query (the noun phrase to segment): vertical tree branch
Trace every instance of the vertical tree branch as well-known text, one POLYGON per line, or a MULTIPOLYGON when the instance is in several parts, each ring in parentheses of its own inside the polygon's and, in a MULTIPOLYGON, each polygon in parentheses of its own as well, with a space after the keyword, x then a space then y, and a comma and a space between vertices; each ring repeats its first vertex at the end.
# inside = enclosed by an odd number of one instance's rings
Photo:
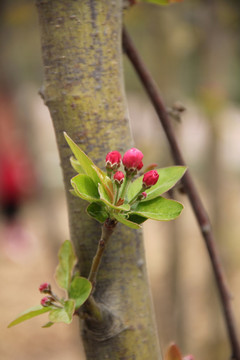
MULTIPOLYGON (((70 178, 75 175, 70 165, 69 159, 71 152, 63 137, 63 131, 67 132, 70 136, 94 161, 99 167, 103 167, 106 154, 113 149, 123 152, 132 146, 123 85, 121 36, 122 26, 122 0, 37 0, 41 37, 44 68, 44 77, 43 96, 51 114, 57 141, 67 198, 71 238, 74 243, 82 275, 87 277, 97 248, 97 241, 100 237, 101 227, 95 220, 91 220, 86 213, 86 203, 69 194, 70 178)), ((93 322, 82 321, 82 334, 87 360, 110 359, 161 360, 153 315, 145 264, 144 250, 141 234, 119 224, 103 257, 94 294, 94 300, 115 315, 109 318, 108 324, 98 321, 93 328, 93 322), (112 321, 119 317, 123 326, 119 328, 112 321)))
MULTIPOLYGON (((186 194, 188 195, 190 201, 205 242, 211 262, 217 285, 222 305, 232 351, 232 359, 240 360, 240 349, 234 317, 231 305, 231 301, 224 274, 216 247, 214 237, 208 216, 188 170, 182 180, 186 194)), ((123 29, 123 47, 126 54, 131 62, 141 81, 157 113, 169 142, 173 158, 177 165, 186 165, 184 160, 174 133, 172 125, 156 85, 141 59, 126 29, 123 29)))

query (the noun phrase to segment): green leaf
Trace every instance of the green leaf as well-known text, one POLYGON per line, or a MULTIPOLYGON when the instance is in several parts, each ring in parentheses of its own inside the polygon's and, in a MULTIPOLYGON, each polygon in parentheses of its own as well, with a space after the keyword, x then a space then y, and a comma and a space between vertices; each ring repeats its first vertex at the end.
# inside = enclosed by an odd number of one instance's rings
POLYGON ((70 189, 69 192, 74 196, 79 198, 79 197, 78 193, 73 189, 70 189))
POLYGON ((94 168, 92 167, 95 166, 95 165, 91 159, 78 147, 68 135, 64 132, 64 134, 65 138, 69 145, 72 151, 84 172, 85 172, 85 174, 91 177, 95 184, 98 184, 100 180, 94 168))
POLYGON ((55 324, 52 322, 47 322, 46 324, 41 327, 43 328, 47 328, 52 326, 53 325, 55 324))
POLYGON ((104 203, 99 201, 100 202, 93 202, 87 207, 87 211, 90 216, 94 218, 101 223, 105 222, 105 221, 108 217, 109 216, 106 210, 106 207, 104 203))
POLYGON ((101 183, 107 194, 108 198, 109 198, 111 203, 113 202, 114 197, 113 184, 111 180, 107 175, 107 174, 100 169, 93 165, 93 167, 97 173, 101 183))
POLYGON ((111 203, 109 198, 106 192, 106 191, 100 183, 98 186, 98 190, 100 195, 100 199, 108 206, 111 208, 118 210, 130 211, 130 206, 129 204, 125 204, 118 206, 114 205, 111 203))
POLYGON ((70 159, 71 164, 74 170, 80 174, 85 173, 78 160, 77 160, 72 156, 70 159))
POLYGON ((147 218, 136 214, 130 214, 128 218, 129 221, 139 224, 141 224, 147 220, 147 218))
POLYGON ((119 214, 114 214, 114 216, 116 219, 117 220, 123 224, 129 227, 134 229, 138 229, 142 227, 138 224, 130 221, 123 216, 125 215, 119 214))
POLYGON ((87 279, 83 277, 75 277, 71 283, 70 285, 69 294, 69 298, 75 300, 75 308, 77 309, 86 301, 90 294, 92 289, 92 285, 90 281, 87 279))
POLYGON ((92 179, 87 175, 84 174, 80 174, 71 179, 71 183, 75 191, 79 197, 90 202, 95 201, 99 199, 99 195, 97 187, 92 179))
POLYGON ((63 322, 69 324, 72 322, 72 319, 75 308, 75 301, 70 299, 70 300, 65 301, 64 308, 58 309, 52 309, 49 314, 49 318, 50 322, 56 323, 57 322, 63 322))
POLYGON ((14 320, 8 325, 8 329, 9 328, 34 317, 40 315, 49 311, 53 308, 49 306, 48 307, 44 307, 41 305, 37 305, 23 312, 14 320))
POLYGON ((68 240, 66 240, 62 245, 58 253, 59 263, 56 270, 55 277, 57 282, 60 287, 65 289, 68 290, 70 285, 72 271, 76 262, 76 257, 73 248, 72 243, 68 240))
POLYGON ((142 0, 143 2, 152 3, 159 5, 167 5, 171 2, 168 0, 142 0))
POLYGON ((137 208, 133 210, 130 212, 147 218, 149 218, 155 220, 159 220, 166 221, 174 219, 179 216, 183 208, 182 204, 178 202, 173 200, 169 200, 162 197, 158 197, 148 201, 141 202, 135 207, 137 208))
MULTIPOLYGON (((161 195, 173 187, 181 178, 184 174, 186 170, 186 167, 182 166, 171 166, 173 167, 168 167, 155 170, 158 172, 159 176, 158 182, 153 186, 150 188, 146 190, 147 196, 146 200, 142 200, 144 201, 148 201, 160 195, 161 195)), ((138 178, 133 182, 130 185, 128 191, 128 199, 130 202, 132 198, 141 190, 142 186, 143 174, 142 176, 138 178)))

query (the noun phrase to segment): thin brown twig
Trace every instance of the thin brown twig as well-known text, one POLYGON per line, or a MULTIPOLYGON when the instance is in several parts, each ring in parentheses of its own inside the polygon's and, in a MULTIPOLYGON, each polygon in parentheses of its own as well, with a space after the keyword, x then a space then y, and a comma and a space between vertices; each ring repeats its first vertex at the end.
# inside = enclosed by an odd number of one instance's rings
MULTIPOLYGON (((206 245, 214 273, 222 305, 225 320, 232 351, 232 360, 240 360, 240 349, 234 317, 231 304, 230 294, 226 282, 224 273, 216 247, 214 237, 209 219, 188 169, 182 180, 185 191, 188 196, 190 201, 206 245)), ((181 152, 170 120, 165 106, 160 96, 158 88, 141 59, 134 45, 125 28, 123 30, 123 49, 131 62, 141 81, 157 113, 166 135, 169 142, 174 162, 178 165, 186 165, 181 152)))
POLYGON ((101 262, 104 251, 107 245, 108 241, 116 226, 117 222, 108 218, 104 223, 102 226, 102 232, 101 237, 99 241, 97 251, 93 259, 93 260, 88 278, 88 280, 92 283, 93 287, 94 288, 96 284, 96 279, 97 275, 101 262))

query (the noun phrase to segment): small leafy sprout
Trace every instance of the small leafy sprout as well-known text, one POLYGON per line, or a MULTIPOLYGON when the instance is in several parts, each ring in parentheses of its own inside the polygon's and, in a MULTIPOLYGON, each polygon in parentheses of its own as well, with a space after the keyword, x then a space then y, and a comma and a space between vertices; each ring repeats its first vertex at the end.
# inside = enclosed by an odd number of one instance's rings
POLYGON ((84 277, 80 277, 78 273, 74 274, 73 271, 76 261, 76 257, 70 240, 66 240, 62 245, 58 253, 59 263, 57 267, 55 276, 57 284, 66 291, 66 298, 60 298, 53 292, 50 284, 46 282, 40 285, 39 288, 40 293, 49 294, 40 300, 40 304, 27 310, 21 314, 7 326, 11 327, 29 319, 47 312, 49 313, 49 322, 42 327, 49 327, 58 322, 62 322, 68 324, 72 322, 73 315, 77 313, 82 304, 87 300, 91 293, 92 289, 92 285, 90 281, 84 277))
POLYGON ((73 188, 71 191, 74 195, 88 201, 90 204, 87 209, 88 214, 103 224, 108 218, 122 223, 131 228, 138 228, 148 219, 166 221, 174 219, 179 216, 184 206, 176 201, 167 199, 161 196, 164 193, 170 189, 179 181, 186 171, 186 167, 182 166, 175 166, 153 170, 157 164, 152 164, 147 167, 147 171, 142 176, 139 173, 143 166, 143 153, 134 147, 124 153, 123 158, 118 151, 112 151, 107 154, 106 159, 106 173, 97 167, 93 162, 73 141, 65 132, 64 135, 75 157, 71 159, 71 164, 78 174, 70 180, 73 188), (123 171, 120 170, 121 162, 123 166, 123 171))

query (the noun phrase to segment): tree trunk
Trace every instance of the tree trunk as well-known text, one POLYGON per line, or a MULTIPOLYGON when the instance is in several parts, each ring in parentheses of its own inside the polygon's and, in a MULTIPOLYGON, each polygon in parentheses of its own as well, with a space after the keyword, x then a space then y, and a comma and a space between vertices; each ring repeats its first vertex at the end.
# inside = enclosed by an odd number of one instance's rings
MULTIPOLYGON (((122 0, 37 0, 40 24, 44 69, 44 84, 41 92, 45 102, 49 108, 53 122, 61 161, 67 198, 71 238, 75 246, 79 262, 79 267, 83 276, 88 276, 92 259, 95 254, 100 233, 100 225, 86 215, 86 203, 69 194, 70 179, 74 174, 69 162, 70 150, 63 137, 63 130, 92 158, 97 165, 103 168, 106 154, 113 149, 123 152, 132 145, 124 95, 122 67, 121 42, 122 14, 122 0)), ((106 327, 93 328, 85 323, 81 324, 82 333, 87 359, 121 359, 150 360, 161 359, 153 317, 151 300, 145 265, 145 259, 141 232, 135 231, 119 224, 110 241, 102 262, 98 276, 96 290, 94 294, 96 300, 102 304, 113 313, 116 319, 120 319, 121 326, 112 326, 110 330, 106 327)))

